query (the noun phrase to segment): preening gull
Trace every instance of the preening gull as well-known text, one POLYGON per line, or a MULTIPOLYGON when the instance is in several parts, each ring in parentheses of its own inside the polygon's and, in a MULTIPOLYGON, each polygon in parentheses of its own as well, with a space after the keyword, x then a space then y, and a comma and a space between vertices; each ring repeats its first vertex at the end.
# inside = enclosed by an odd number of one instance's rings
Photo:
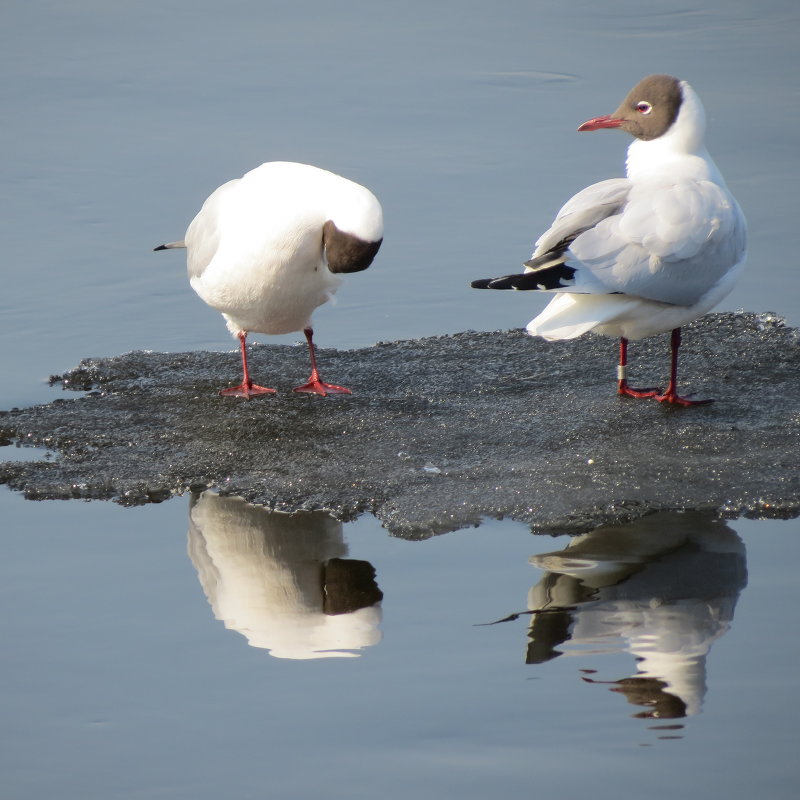
POLYGON ((311 316, 314 309, 331 299, 341 281, 340 274, 361 271, 370 266, 382 243, 383 221, 381 205, 373 193, 364 187, 338 175, 310 165, 288 162, 268 162, 219 187, 211 194, 189 226, 184 240, 158 246, 156 250, 186 247, 190 285, 206 303, 221 312, 230 331, 240 342, 243 373, 242 385, 222 390, 220 395, 245 397, 276 392, 252 382, 248 369, 246 339, 249 332, 277 335, 303 329, 308 344, 312 372, 308 382, 293 391, 322 395, 351 393, 347 388, 321 381, 314 352, 311 316))

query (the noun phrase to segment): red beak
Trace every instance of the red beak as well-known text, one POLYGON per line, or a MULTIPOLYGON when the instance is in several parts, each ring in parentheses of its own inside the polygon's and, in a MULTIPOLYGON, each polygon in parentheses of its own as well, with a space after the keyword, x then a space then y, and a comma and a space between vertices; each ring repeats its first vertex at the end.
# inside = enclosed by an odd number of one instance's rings
POLYGON ((586 131, 591 131, 604 128, 615 128, 619 127, 623 124, 624 120, 611 117, 611 115, 605 115, 591 119, 578 126, 577 131, 581 132, 586 131))

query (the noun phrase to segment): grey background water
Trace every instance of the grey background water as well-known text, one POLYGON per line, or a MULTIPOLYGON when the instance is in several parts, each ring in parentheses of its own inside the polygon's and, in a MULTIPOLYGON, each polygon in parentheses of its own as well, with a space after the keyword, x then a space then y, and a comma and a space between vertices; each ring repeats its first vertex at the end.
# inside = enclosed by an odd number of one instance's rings
MULTIPOLYGON (((800 12, 794 2, 633 3, 411 2, 393 8, 372 3, 54 2, 4 2, 0 35, 3 81, 0 343, 3 369, 0 408, 53 398, 44 379, 88 357, 138 350, 234 349, 220 318, 189 291, 180 254, 151 252, 152 245, 179 237, 203 200, 217 185, 268 159, 318 163, 369 185, 385 204, 387 240, 373 268, 346 281, 336 304, 315 315, 319 344, 342 348, 460 330, 520 327, 547 300, 469 291, 470 279, 515 269, 563 201, 588 182, 620 174, 627 142, 621 133, 574 134, 580 121, 612 110, 634 82, 647 73, 667 71, 690 80, 707 106, 709 149, 743 207, 751 228, 749 269, 722 309, 774 310, 800 325, 792 240, 797 206, 798 42, 800 12)), ((638 718, 620 695, 582 681, 580 669, 598 669, 607 680, 633 674, 633 656, 625 651, 525 666, 525 623, 472 628, 522 608, 536 574, 527 557, 565 545, 499 522, 417 544, 390 539, 367 517, 345 529, 352 557, 372 561, 384 594, 382 641, 353 659, 296 662, 272 658, 214 620, 185 551, 188 508, 184 500, 136 510, 101 504, 30 503, 4 492, 3 629, 3 784, 8 798, 62 797, 367 796, 479 797, 559 790, 566 794, 675 796, 795 796, 798 776, 795 760, 797 617, 791 588, 798 551, 798 522, 730 523, 745 542, 749 577, 730 630, 711 649, 705 708, 671 741, 638 718)))

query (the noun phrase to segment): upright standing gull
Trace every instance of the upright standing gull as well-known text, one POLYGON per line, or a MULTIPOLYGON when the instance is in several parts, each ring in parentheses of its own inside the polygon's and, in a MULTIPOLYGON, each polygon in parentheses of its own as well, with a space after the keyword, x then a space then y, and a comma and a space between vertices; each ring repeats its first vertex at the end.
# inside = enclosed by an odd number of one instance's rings
POLYGON ((248 331, 274 335, 303 330, 308 342, 312 371, 308 382, 293 391, 322 395, 350 393, 349 389, 321 381, 316 363, 311 315, 315 308, 330 300, 341 282, 339 274, 360 271, 370 266, 382 243, 383 227, 382 209, 376 197, 367 188, 330 172, 309 165, 287 162, 268 162, 219 187, 211 194, 187 229, 184 241, 162 245, 154 249, 187 248, 187 264, 191 287, 209 305, 221 312, 230 331, 240 342, 243 373, 242 385, 222 390, 220 395, 245 397, 276 392, 253 383, 248 370, 246 342, 248 331))
POLYGON ((620 127, 636 138, 627 151, 626 177, 598 182, 577 193, 561 208, 550 228, 541 236, 523 274, 473 281, 473 288, 541 290, 559 293, 527 327, 529 333, 550 340, 572 339, 590 330, 620 338, 618 393, 633 397, 654 397, 661 402, 689 406, 713 401, 692 401, 677 394, 677 373, 680 327, 710 310, 730 292, 743 265, 746 249, 746 223, 741 211, 704 146, 705 118, 702 104, 688 83, 666 75, 651 75, 637 84, 614 113, 583 122, 578 131, 620 127), (627 340, 650 336, 671 329, 671 368, 668 389, 633 389, 627 384, 627 340))

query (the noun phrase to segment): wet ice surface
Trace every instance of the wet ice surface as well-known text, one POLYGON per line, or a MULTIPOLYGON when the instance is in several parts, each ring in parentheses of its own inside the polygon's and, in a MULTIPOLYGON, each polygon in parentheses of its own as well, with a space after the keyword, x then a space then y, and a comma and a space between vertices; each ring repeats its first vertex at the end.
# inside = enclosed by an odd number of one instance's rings
MULTIPOLYGON (((238 359, 233 353, 132 353, 109 359, 88 360, 62 377, 65 387, 90 393, 38 407, 7 412, 0 419, 5 440, 45 447, 59 454, 55 462, 5 463, 0 478, 30 498, 111 498, 128 505, 162 500, 189 490, 212 488, 282 511, 323 509, 345 519, 370 510, 395 534, 413 537, 478 523, 482 516, 512 517, 542 529, 576 531, 662 509, 707 509, 730 515, 795 516, 800 505, 800 404, 795 387, 800 368, 799 334, 771 315, 712 314, 686 328, 681 361, 682 391, 718 399, 711 407, 665 408, 653 401, 621 399, 614 394, 614 340, 590 336, 571 342, 546 343, 518 331, 462 334, 383 344, 355 351, 320 351, 322 377, 353 388, 353 396, 326 398, 299 396, 289 390, 307 377, 307 356, 303 348, 263 345, 253 349, 252 371, 256 381, 279 388, 279 396, 240 401, 216 396, 226 379, 238 377, 238 359)), ((633 385, 652 385, 668 368, 666 336, 633 344, 630 363, 633 385)))

